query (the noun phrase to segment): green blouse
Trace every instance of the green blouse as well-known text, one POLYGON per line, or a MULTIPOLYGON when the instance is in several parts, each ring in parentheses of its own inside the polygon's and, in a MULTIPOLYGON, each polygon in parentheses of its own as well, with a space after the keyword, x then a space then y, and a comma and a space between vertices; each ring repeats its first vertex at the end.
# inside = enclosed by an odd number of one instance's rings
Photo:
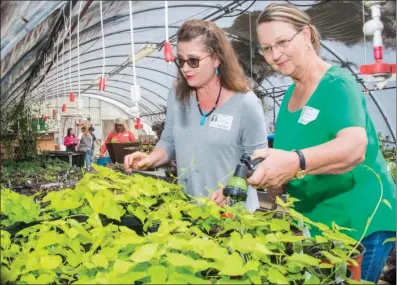
MULTIPOLYGON (((389 202, 391 208, 386 203, 382 202, 365 236, 378 231, 396 231, 396 186, 388 172, 386 163, 379 149, 378 138, 374 125, 368 113, 365 99, 358 84, 353 76, 340 67, 331 66, 328 70, 305 106, 310 112, 305 112, 306 116, 301 113, 303 109, 293 112, 288 111, 288 104, 296 84, 293 84, 286 92, 277 118, 274 148, 286 150, 301 149, 312 147, 325 143, 335 138, 337 133, 344 128, 358 126, 365 128, 368 136, 368 144, 366 152, 365 161, 347 173, 336 175, 308 175, 300 180, 292 180, 288 185, 288 192, 294 197, 301 200, 295 204, 296 210, 313 220, 330 226, 333 221, 338 225, 354 230, 346 233, 357 240, 361 237, 368 219, 372 214, 380 197, 381 191, 380 184, 375 174, 367 169, 366 166, 371 168, 378 174, 383 185, 383 198, 389 202)), ((317 234, 317 229, 310 229, 313 236, 317 234)))

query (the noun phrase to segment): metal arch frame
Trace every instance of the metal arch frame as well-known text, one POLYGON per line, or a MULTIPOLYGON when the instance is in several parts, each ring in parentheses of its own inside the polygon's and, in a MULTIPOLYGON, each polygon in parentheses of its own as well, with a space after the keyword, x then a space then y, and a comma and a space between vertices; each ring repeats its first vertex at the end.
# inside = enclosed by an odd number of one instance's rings
MULTIPOLYGON (((241 11, 242 10, 236 7, 241 5, 248 1, 244 1, 241 3, 236 2, 238 1, 232 1, 234 2, 228 4, 224 6, 219 5, 217 6, 218 10, 204 17, 203 20, 207 19, 217 14, 222 11, 224 12, 223 15, 217 17, 211 20, 211 21, 215 21, 221 18, 226 14, 227 14, 235 10, 237 11, 241 11), (234 4, 235 7, 231 8, 234 4)), ((146 11, 149 11, 159 9, 165 9, 162 7, 156 7, 145 10, 146 11)), ((185 7, 190 6, 185 4, 183 5, 178 5, 170 6, 174 7, 178 6, 179 7, 185 7)), ((175 37, 175 34, 170 37, 170 42, 172 42, 175 37)), ((50 65, 47 69, 46 73, 51 69, 52 63, 50 61, 50 65)), ((158 44, 159 48, 163 47, 164 42, 164 40, 162 43, 158 44)), ((121 67, 120 71, 126 67, 122 65, 120 65, 119 70, 121 67)), ((40 84, 43 79, 43 77, 38 84, 33 88, 35 88, 40 84)), ((207 6, 201 5, 197 5, 197 7, 205 7, 207 6)), ((142 11, 138 11, 135 13, 141 12, 145 11, 144 10, 140 10, 142 11)), ((63 44, 65 43, 62 43, 62 47, 60 50, 64 49, 63 48, 63 44)), ((91 27, 94 28, 94 25, 91 27)), ((99 23, 95 24, 98 25, 99 23)), ((147 28, 149 27, 144 27, 147 28)))
MULTIPOLYGON (((171 5, 167 7, 170 8, 177 8, 190 6, 191 7, 195 7, 212 8, 208 5, 196 4, 185 4, 183 5, 171 5)), ((152 8, 146 9, 134 12, 133 11, 133 15, 148 12, 155 10, 164 9, 164 7, 154 7, 152 8)), ((122 18, 124 17, 128 17, 130 15, 128 14, 124 15, 122 15, 117 18, 114 16, 110 18, 104 20, 103 23, 106 24, 122 18)), ((100 22, 96 23, 91 26, 84 29, 79 33, 83 34, 86 33, 100 25, 100 22)), ((89 0, 85 7, 84 8, 81 12, 82 16, 81 19, 84 16, 86 11, 90 5, 92 1, 93 0, 89 0)), ((223 7, 219 5, 220 6, 213 6, 213 7, 218 9, 219 10, 211 14, 210 16, 214 15, 220 11, 225 9, 225 7, 223 7)), ((52 63, 50 63, 50 65, 47 70, 46 73, 51 69, 52 63)), ((72 28, 74 29, 76 25, 77 22, 74 22, 72 28)), ((76 35, 70 37, 73 38, 73 39, 78 36, 76 35)), ((240 5, 246 2, 245 0, 244 2, 240 4, 240 5)), ((63 47, 63 43, 62 42, 62 46, 61 51, 63 47)), ((230 4, 226 6, 230 6, 232 4, 230 4)), ((10 70, 14 68, 14 66, 10 69, 10 70)), ((232 5, 235 2, 233 1, 232 5)))
MULTIPOLYGON (((150 68, 144 67, 136 66, 137 69, 144 69, 153 71, 165 74, 170 76, 174 78, 176 78, 176 77, 170 74, 166 73, 165 72, 150 68)), ((13 102, 17 99, 19 98, 20 94, 16 96, 11 100, 13 101, 8 102, 6 107, 7 107, 13 102)), ((80 70, 80 71, 83 70, 91 69, 101 67, 103 66, 93 66, 91 67, 85 68, 80 70)), ((109 67, 117 67, 120 65, 106 65, 109 67)), ((74 73, 78 71, 76 71, 71 72, 74 73)), ((83 76, 84 76, 84 74, 80 75, 83 76)), ((6 102, 8 101, 7 99, 6 102)))
MULTIPOLYGON (((364 88, 365 89, 367 89, 365 85, 362 81, 357 74, 358 74, 358 71, 354 68, 349 65, 345 59, 334 50, 328 46, 328 45, 321 41, 320 43, 323 48, 324 48, 339 60, 352 74, 356 79, 364 88)), ((373 101, 381 114, 387 126, 395 144, 396 144, 396 136, 393 129, 390 124, 388 120, 384 119, 387 117, 380 103, 375 97, 372 93, 372 92, 368 90, 368 93, 370 97, 373 101)))
MULTIPOLYGON (((80 62, 80 65, 84 63, 92 62, 95 61, 103 59, 101 58, 103 57, 99 57, 95 58, 80 62)), ((49 82, 50 83, 54 81, 53 77, 57 75, 55 73, 47 77, 47 80, 50 79, 52 80, 47 81, 47 87, 49 82)), ((128 55, 113 55, 106 58, 123 58, 127 56, 128 55)), ((159 70, 155 70, 166 75, 169 75, 170 77, 177 78, 172 75, 163 71, 159 70)), ((104 67, 112 67, 117 66, 119 65, 107 65, 104 67)), ((61 69, 61 73, 62 72, 68 68, 63 68, 65 69, 61 69)), ((136 66, 136 68, 143 68, 145 67, 136 66)), ((86 68, 82 68, 84 69, 80 69, 80 71, 88 69, 86 68)), ((69 76, 67 77, 68 79, 70 78, 70 73, 68 73, 69 76)), ((71 66, 74 67, 78 65, 76 64, 74 65, 71 66)), ((35 89, 33 89, 29 91, 31 92, 35 89)), ((74 73, 76 73, 76 71, 71 72, 74 73)), ((74 78, 76 78, 76 76, 71 77, 74 78)), ((100 66, 96 66, 94 67, 98 67, 100 66)), ((84 73, 83 76, 85 75, 84 73)))
MULTIPOLYGON (((98 97, 97 99, 102 100, 99 98, 102 98, 111 99, 116 101, 128 107, 128 108, 132 108, 126 104, 125 103, 121 101, 110 97, 98 95, 97 93, 96 93, 89 92, 84 94, 89 94, 94 95, 98 97)), ((145 105, 142 102, 138 104, 143 109, 148 112, 151 112, 151 110, 145 105)), ((111 93, 117 96, 123 98, 121 99, 125 99, 126 98, 116 93, 109 91, 107 92, 110 93, 111 93)), ((49 99, 56 98, 56 95, 52 95, 47 98, 49 99)), ((32 99, 33 102, 38 100, 41 98, 33 98, 37 100, 34 100, 32 99)), ((65 96, 58 96, 61 97, 67 97, 65 96)), ((82 95, 83 97, 83 94, 82 95)), ((58 107, 59 109, 59 106, 58 107)))
MULTIPOLYGON (((218 8, 218 10, 204 17, 203 19, 207 19, 223 11, 223 15, 219 16, 218 16, 210 21, 215 21, 225 15, 233 11, 242 11, 236 6, 240 6, 246 2, 248 1, 244 1, 239 4, 237 1, 233 1, 233 2, 228 4, 224 6, 219 5, 215 6, 212 7, 217 8, 218 8), (231 7, 234 5, 235 7, 231 7)), ((191 4, 193 5, 187 4, 189 5, 183 4, 185 5, 172 5, 168 7, 170 8, 189 7, 201 7, 205 8, 206 7, 211 7, 208 5, 203 5, 191 4)), ((159 9, 164 9, 164 7, 153 7, 155 8, 151 8, 144 10, 134 12, 133 14, 136 14, 159 9)), ((82 31, 84 31, 95 28, 96 27, 95 25, 99 25, 99 23, 96 24, 84 30, 82 31)), ((111 18, 104 21, 107 23, 117 19, 113 19, 111 18)), ((50 62, 50 65, 47 70, 46 73, 50 70, 53 63, 54 62, 50 62)), ((158 46, 162 48, 164 41, 158 46)), ((43 78, 41 80, 33 89, 37 87, 41 82, 43 78)), ((170 41, 171 40, 176 36, 174 35, 170 37, 170 41)), ((15 67, 13 65, 13 67, 9 69, 11 70, 15 67)), ((127 17, 127 15, 123 15, 123 17, 127 17)), ((123 68, 122 64, 119 68, 123 68)), ((76 23, 74 23, 73 26, 74 27, 76 23)), ((63 46, 62 45, 61 52, 63 48, 63 46)), ((29 78, 33 75, 31 75, 27 78, 29 78)), ((85 6, 83 10, 85 10, 85 6)), ((13 99, 11 103, 14 101, 13 99)), ((87 1, 90 2, 92 1, 87 1)), ((88 8, 89 4, 87 7, 88 8)), ((72 37, 73 38, 76 36, 72 37)))
MULTIPOLYGON (((91 98, 106 102, 117 107, 121 109, 126 113, 131 116, 132 116, 131 112, 130 111, 130 107, 122 102, 116 99, 111 98, 107 97, 102 97, 98 95, 90 93, 86 94, 82 94, 83 97, 91 98)), ((140 106, 144 109, 146 109, 147 108, 141 105, 140 106)), ((55 97, 51 97, 48 99, 52 99, 56 97, 54 96, 55 97)), ((147 123, 150 124, 150 122, 146 120, 147 123)))
MULTIPOLYGON (((112 94, 126 100, 131 100, 131 98, 121 95, 121 94, 110 91, 104 91, 104 92, 112 94)), ((142 97, 142 99, 153 105, 155 107, 161 110, 158 106, 151 101, 144 97, 142 97)), ((128 92, 130 92, 131 91, 120 87, 110 86, 113 88, 122 90, 128 92)), ((34 96, 36 97, 29 97, 33 99, 31 100, 38 99, 36 100, 43 98, 39 96, 34 96)), ((51 97, 56 97, 56 94, 52 93, 48 95, 51 97)), ((99 96, 107 97, 108 96, 102 95, 95 93, 96 94, 99 96)), ((61 95, 57 96, 60 97, 68 96, 66 94, 65 95, 61 95)), ((157 94, 156 94, 156 95, 160 96, 157 94)), ((151 92, 153 91, 148 91, 151 92)))
MULTIPOLYGON (((168 88, 167 86, 150 79, 145 77, 139 76, 135 76, 138 78, 143 79, 141 80, 146 80, 158 85, 165 88, 165 89, 169 90, 169 86, 168 88)), ((131 82, 120 80, 113 79, 109 82, 118 82, 127 84, 131 84, 131 82)), ((121 73, 117 75, 119 75, 133 77, 133 76, 134 75, 121 73)), ((89 80, 91 83, 92 81, 92 79, 82 79, 84 80, 80 80, 81 83, 81 81, 85 82, 89 80)), ((97 75, 97 73, 87 73, 89 74, 84 74, 84 76, 90 75, 97 75)), ((73 83, 77 83, 78 81, 79 80, 75 78, 77 77, 73 77, 74 79, 73 83)), ((52 81, 54 81, 53 79, 52 81)))
MULTIPOLYGON (((322 41, 320 41, 320 45, 329 52, 338 60, 339 60, 342 65, 347 68, 360 84, 366 89, 367 89, 365 85, 359 77, 358 74, 360 73, 356 69, 351 67, 344 58, 322 41)), ((381 114, 393 139, 394 143, 396 143, 396 136, 393 129, 390 124, 388 120, 384 119, 387 117, 380 103, 375 97, 369 89, 368 93, 375 104, 377 108, 381 114)), ((266 77, 265 79, 272 87, 273 85, 273 92, 271 93, 275 94, 274 89, 277 88, 282 88, 274 86, 266 77)), ((235 39, 243 41, 247 41, 243 38, 230 34, 235 39)), ((271 96, 275 101, 278 104, 275 99, 274 96, 271 96)))
MULTIPOLYGON (((130 90, 120 87, 116 86, 108 85, 106 86, 108 87, 121 90, 126 92, 129 93, 130 91, 130 90)), ((105 92, 104 96, 99 94, 99 96, 107 97, 105 95, 106 93, 107 92, 115 94, 117 94, 125 99, 130 100, 131 98, 123 96, 123 95, 116 93, 115 93, 108 91, 103 91, 105 92)), ((142 97, 142 100, 143 99, 151 104, 157 108, 159 108, 157 105, 150 100, 145 97, 142 97)), ((159 97, 160 97, 160 95, 148 89, 141 86, 141 88, 149 92, 154 94, 159 97)), ((30 97, 34 99, 37 98, 42 98, 42 96, 36 96, 34 97, 30 97)), ((51 96, 54 95, 56 96, 57 95, 53 93, 55 92, 51 92, 49 95, 51 96)), ((63 97, 63 96, 67 96, 65 93, 64 95, 60 95, 63 97)), ((86 85, 88 84, 84 84, 82 85, 86 85)), ((164 101, 166 101, 165 99, 164 101)))
MULTIPOLYGON (((29 75, 18 87, 11 91, 11 90, 20 80, 29 71, 34 67, 31 66, 26 70, 22 76, 21 76, 11 84, 13 86, 10 86, 7 90, 2 93, 2 95, 6 94, 10 92, 12 93, 14 90, 18 88, 25 83, 29 77, 29 75)), ((118 44, 106 46, 106 49, 115 47, 127 45, 131 45, 131 43, 120 43, 122 44, 118 44)), ((91 50, 87 51, 80 55, 84 55, 100 50, 102 50, 102 48, 97 48, 99 49, 91 50)), ((143 42, 135 42, 135 44, 156 44, 158 43, 147 41, 143 42)), ((70 61, 69 58, 65 61, 64 60, 64 64, 68 63, 70 61)), ((72 60, 77 58, 77 56, 73 56, 75 57, 72 57, 72 60)), ((30 91, 35 89, 37 86, 37 85, 30 90, 30 91)), ((66 52, 61 55, 62 56, 63 56, 69 52, 66 52)), ((78 47, 75 47, 71 49, 73 50, 77 48, 78 47)), ((90 40, 89 44, 91 42, 90 40)), ((47 74, 49 72, 48 70, 47 74)), ((75 66, 77 65, 72 65, 75 66)))

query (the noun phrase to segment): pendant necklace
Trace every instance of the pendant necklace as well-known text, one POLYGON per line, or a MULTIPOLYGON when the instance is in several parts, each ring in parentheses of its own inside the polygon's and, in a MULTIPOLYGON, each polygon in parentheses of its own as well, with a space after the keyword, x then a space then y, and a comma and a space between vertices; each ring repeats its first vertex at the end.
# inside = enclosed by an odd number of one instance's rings
POLYGON ((200 124, 202 127, 205 123, 205 119, 210 115, 211 115, 216 108, 220 98, 222 86, 220 86, 220 87, 217 99, 213 108, 208 113, 204 113, 201 108, 199 101, 197 89, 195 89, 196 98, 199 110, 201 115, 200 124))

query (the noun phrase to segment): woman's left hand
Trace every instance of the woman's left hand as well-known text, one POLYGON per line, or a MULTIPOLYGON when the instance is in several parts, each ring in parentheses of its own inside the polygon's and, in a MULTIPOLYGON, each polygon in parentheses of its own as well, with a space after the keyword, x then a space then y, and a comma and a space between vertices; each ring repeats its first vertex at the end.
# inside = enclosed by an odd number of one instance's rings
POLYGON ((297 154, 291 151, 287 151, 275 149, 268 148, 266 149, 262 149, 255 151, 251 157, 253 159, 260 157, 266 159, 258 165, 255 171, 251 177, 247 180, 248 184, 252 185, 256 187, 273 187, 277 188, 281 187, 289 182, 295 175, 299 169, 299 158, 297 154))

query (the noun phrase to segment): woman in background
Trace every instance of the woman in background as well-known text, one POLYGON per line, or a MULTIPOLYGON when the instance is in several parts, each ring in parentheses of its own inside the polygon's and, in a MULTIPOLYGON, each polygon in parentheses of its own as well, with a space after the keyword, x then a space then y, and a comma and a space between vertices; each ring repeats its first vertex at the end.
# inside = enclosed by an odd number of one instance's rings
POLYGON ((66 147, 66 151, 70 152, 74 152, 76 151, 76 147, 78 144, 78 140, 74 133, 74 132, 73 128, 68 128, 67 130, 67 134, 64 138, 64 144, 66 147))

